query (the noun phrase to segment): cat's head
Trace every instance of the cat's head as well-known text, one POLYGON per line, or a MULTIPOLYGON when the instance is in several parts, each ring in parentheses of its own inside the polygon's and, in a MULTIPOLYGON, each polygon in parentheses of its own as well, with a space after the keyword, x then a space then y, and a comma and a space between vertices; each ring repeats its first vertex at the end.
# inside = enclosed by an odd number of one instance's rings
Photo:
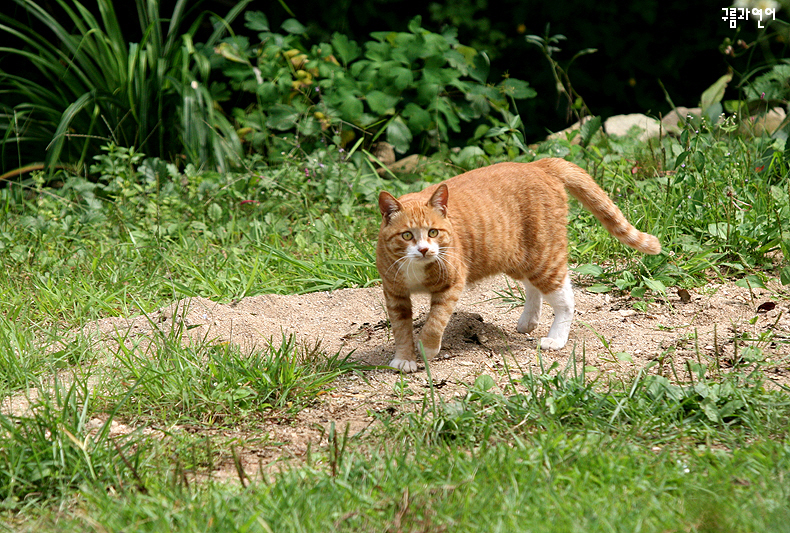
POLYGON ((407 195, 398 200, 385 190, 379 194, 379 207, 383 218, 379 236, 379 240, 389 252, 400 258, 407 258, 418 263, 427 264, 441 259, 442 254, 447 250, 452 241, 452 226, 447 217, 448 190, 446 184, 440 184, 427 202, 411 195, 407 195))

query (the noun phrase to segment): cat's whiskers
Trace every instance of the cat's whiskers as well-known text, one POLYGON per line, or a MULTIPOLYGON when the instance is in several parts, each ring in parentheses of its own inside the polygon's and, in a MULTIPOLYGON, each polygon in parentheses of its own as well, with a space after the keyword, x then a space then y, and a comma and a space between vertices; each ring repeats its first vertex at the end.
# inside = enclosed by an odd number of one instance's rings
POLYGON ((456 248, 448 246, 446 247, 440 247, 437 256, 437 258, 442 268, 443 274, 448 272, 446 268, 448 266, 454 268, 456 275, 458 272, 457 266, 454 263, 454 261, 449 261, 448 259, 458 260, 456 253, 450 251, 456 248))
POLYGON ((395 276, 399 275, 404 265, 408 265, 410 262, 408 256, 402 256, 392 263, 387 270, 387 274, 389 274, 390 270, 397 265, 397 270, 396 268, 395 276))

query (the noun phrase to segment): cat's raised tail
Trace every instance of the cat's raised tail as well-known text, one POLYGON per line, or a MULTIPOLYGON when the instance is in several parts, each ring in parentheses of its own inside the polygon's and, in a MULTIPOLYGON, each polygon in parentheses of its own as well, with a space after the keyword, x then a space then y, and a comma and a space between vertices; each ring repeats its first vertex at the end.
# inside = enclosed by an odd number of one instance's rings
POLYGON ((661 250, 661 244, 655 236, 640 231, 631 224, 603 190, 581 167, 562 159, 544 159, 533 164, 543 167, 546 172, 563 183, 568 192, 580 201, 584 207, 596 217, 610 234, 624 244, 641 252, 653 255, 659 254, 661 250))

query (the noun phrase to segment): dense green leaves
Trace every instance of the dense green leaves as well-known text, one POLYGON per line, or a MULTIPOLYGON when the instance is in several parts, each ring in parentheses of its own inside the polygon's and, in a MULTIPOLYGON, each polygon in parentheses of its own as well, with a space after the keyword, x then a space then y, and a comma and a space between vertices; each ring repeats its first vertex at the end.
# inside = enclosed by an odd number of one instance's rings
MULTIPOLYGON (((380 138, 390 142, 399 153, 449 141, 449 133, 459 131, 461 122, 487 117, 492 111, 506 112, 514 100, 535 97, 535 92, 522 80, 506 79, 497 86, 485 86, 487 60, 484 54, 458 43, 453 30, 438 34, 422 29, 418 17, 412 21, 407 32, 373 32, 370 41, 361 46, 340 34, 334 34, 329 42, 309 46, 289 24, 284 35, 264 32, 259 34, 260 45, 238 37, 225 39, 218 47, 215 64, 237 90, 255 93, 257 103, 255 107, 234 114, 257 141, 253 149, 266 149, 272 157, 295 146, 308 151, 322 141, 323 136, 333 135, 332 142, 341 146, 362 135, 369 141, 380 138), (245 121, 245 114, 254 115, 258 113, 282 115, 282 106, 288 106, 289 112, 300 117, 300 127, 293 124, 288 128, 280 118, 265 121, 268 128, 288 132, 287 136, 274 138, 267 135, 257 120, 245 121), (414 146, 414 139, 419 139, 420 146, 414 146)), ((251 14, 246 27, 251 30, 262 28, 265 16, 251 14)))

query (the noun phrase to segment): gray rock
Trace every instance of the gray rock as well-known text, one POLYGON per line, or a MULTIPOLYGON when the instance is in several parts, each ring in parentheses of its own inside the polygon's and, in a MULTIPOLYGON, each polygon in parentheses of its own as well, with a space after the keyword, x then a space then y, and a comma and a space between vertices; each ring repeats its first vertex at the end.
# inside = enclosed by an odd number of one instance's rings
POLYGON ((776 131, 782 125, 786 118, 786 113, 784 109, 780 108, 772 108, 764 114, 752 117, 742 123, 739 129, 741 134, 750 135, 757 137, 764 135, 773 135, 776 131))
POLYGON ((659 121, 655 119, 642 114, 629 114, 627 115, 621 115, 613 116, 607 119, 604 124, 604 130, 609 135, 623 136, 628 134, 634 127, 642 130, 638 137, 640 141, 645 141, 649 139, 656 138, 661 135, 662 127, 659 121))

